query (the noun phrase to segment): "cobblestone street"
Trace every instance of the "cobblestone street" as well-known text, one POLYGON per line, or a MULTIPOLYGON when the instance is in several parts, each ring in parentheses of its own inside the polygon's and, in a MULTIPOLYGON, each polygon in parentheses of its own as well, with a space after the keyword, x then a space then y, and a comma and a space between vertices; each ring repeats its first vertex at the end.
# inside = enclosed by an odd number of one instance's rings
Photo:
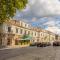
POLYGON ((50 46, 48 47, 32 47, 20 48, 12 49, 0 50, 0 60, 60 60, 60 47, 54 47, 50 46))

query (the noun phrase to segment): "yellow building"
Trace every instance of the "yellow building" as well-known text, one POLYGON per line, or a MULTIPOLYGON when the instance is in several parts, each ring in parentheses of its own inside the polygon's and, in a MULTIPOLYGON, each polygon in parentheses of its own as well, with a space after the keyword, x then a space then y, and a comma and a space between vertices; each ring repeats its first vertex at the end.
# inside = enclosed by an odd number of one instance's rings
POLYGON ((55 41, 55 34, 49 31, 42 29, 40 32, 40 42, 51 42, 55 41))
POLYGON ((54 42, 55 38, 55 34, 52 33, 46 30, 40 28, 34 27, 33 27, 29 24, 22 21, 12 20, 10 20, 5 22, 1 25, 0 26, 0 45, 7 46, 20 45, 27 45, 25 44, 29 45, 30 43, 39 42, 51 42, 53 40, 54 42), (24 40, 22 39, 23 35, 27 35, 31 36, 31 39, 25 40, 27 39, 24 40))

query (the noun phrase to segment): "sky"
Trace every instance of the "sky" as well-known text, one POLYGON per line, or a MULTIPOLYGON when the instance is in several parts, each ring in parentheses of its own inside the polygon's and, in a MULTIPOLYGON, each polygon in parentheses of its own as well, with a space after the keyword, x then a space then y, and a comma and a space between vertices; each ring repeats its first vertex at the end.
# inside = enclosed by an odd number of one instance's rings
POLYGON ((56 33, 60 35, 60 0, 29 0, 27 5, 26 8, 21 11, 18 10, 16 13, 16 14, 15 18, 18 19, 25 19, 23 20, 29 23, 34 26, 40 27, 50 31, 54 33, 56 33))

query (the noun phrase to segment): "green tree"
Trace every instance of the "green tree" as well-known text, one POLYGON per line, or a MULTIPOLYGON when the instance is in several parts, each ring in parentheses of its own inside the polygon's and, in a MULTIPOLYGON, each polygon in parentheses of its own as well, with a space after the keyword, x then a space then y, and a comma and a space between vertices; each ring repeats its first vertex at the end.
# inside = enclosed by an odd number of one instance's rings
POLYGON ((2 23, 7 19, 12 18, 15 14, 17 9, 18 10, 19 9, 20 10, 26 7, 26 5, 28 1, 29 0, 0 0, 0 23, 2 23))

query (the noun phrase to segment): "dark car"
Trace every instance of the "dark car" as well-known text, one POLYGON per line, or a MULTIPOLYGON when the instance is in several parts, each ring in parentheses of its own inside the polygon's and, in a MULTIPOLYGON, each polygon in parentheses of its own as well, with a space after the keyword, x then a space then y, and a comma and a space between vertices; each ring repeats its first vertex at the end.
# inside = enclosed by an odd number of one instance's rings
POLYGON ((46 47, 48 45, 44 42, 40 43, 39 44, 38 42, 37 47, 46 47))
POLYGON ((47 46, 51 46, 51 43, 50 42, 46 42, 46 44, 47 46))
POLYGON ((52 44, 49 42, 41 42, 37 44, 37 47, 43 47, 50 46, 52 44))
POLYGON ((60 46, 60 41, 54 41, 53 44, 53 46, 60 46))

